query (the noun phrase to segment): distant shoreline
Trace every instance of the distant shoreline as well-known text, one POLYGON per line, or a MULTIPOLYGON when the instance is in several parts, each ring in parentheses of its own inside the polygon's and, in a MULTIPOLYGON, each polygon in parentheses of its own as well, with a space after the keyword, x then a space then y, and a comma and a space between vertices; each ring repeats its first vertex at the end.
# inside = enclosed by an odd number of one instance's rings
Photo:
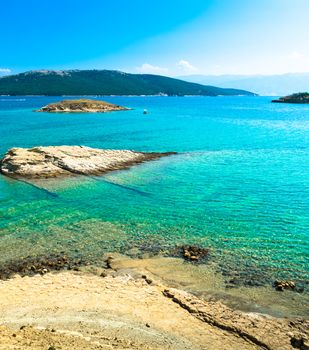
MULTIPOLYGON (((21 95, 15 94, 17 95, 0 95, 0 97, 20 97, 18 96, 27 97, 90 97, 94 98, 109 97, 205 97, 209 98, 220 97, 260 97, 258 96, 260 95, 241 95, 243 94, 237 95, 216 95, 212 96, 204 95, 155 95, 157 94, 149 95, 99 95, 95 95, 91 94, 87 95, 83 94, 79 95, 80 94, 72 95, 46 95, 42 94, 34 95, 21 95)), ((261 97, 275 97, 273 96, 260 96, 261 97)))
POLYGON ((148 74, 135 74, 112 70, 65 70, 61 71, 47 70, 21 72, 20 74, 5 76, 0 78, 0 95, 18 95, 22 94, 37 95, 138 95, 162 95, 175 96, 194 95, 211 96, 224 95, 228 96, 245 95, 255 95, 254 93, 242 89, 228 88, 222 88, 214 86, 188 82, 187 81, 160 75, 148 74))

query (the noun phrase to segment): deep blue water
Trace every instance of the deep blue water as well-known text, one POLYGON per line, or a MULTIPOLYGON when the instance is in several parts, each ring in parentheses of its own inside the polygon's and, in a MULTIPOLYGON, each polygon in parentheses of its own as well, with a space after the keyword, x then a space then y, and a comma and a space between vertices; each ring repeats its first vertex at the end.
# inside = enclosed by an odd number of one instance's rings
POLYGON ((84 177, 55 181, 41 181, 39 185, 59 195, 56 199, 31 186, 0 176, 0 256, 5 260, 43 251, 63 250, 82 255, 95 255, 107 250, 123 250, 135 245, 144 249, 168 249, 186 242, 211 247, 212 258, 225 273, 249 274, 256 270, 256 278, 289 278, 303 282, 308 280, 309 178, 309 105, 272 104, 270 97, 104 97, 103 100, 134 108, 130 111, 102 114, 60 114, 34 113, 33 110, 53 101, 64 99, 60 97, 2 97, 0 99, 0 156, 12 147, 29 147, 41 145, 85 145, 91 147, 148 151, 178 151, 177 155, 140 165, 127 170, 108 174, 97 180, 84 177), (151 113, 142 115, 144 107, 151 113))

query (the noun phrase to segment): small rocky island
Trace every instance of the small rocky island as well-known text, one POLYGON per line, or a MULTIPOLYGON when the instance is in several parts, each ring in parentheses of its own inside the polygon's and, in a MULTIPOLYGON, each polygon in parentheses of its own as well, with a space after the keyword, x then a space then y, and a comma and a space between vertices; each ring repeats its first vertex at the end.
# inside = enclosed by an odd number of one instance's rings
POLYGON ((74 112, 83 113, 83 112, 90 113, 95 113, 99 112, 102 113, 114 111, 120 111, 129 110, 129 108, 124 107, 106 102, 97 100, 83 99, 76 100, 65 100, 58 102, 49 104, 36 111, 39 112, 50 112, 54 113, 61 112, 66 112, 70 113, 74 112))
POLYGON ((147 161, 174 154, 176 152, 167 152, 163 153, 153 152, 139 152, 128 150, 112 150, 98 149, 82 146, 51 146, 47 147, 21 148, 13 148, 8 151, 0 162, 0 172, 7 176, 18 178, 47 178, 65 175, 81 174, 84 175, 99 175, 110 171, 123 169, 147 161))
POLYGON ((309 103, 309 93, 305 92, 301 93, 297 93, 279 98, 279 99, 272 100, 272 102, 279 103, 286 103, 301 104, 305 104, 309 103))

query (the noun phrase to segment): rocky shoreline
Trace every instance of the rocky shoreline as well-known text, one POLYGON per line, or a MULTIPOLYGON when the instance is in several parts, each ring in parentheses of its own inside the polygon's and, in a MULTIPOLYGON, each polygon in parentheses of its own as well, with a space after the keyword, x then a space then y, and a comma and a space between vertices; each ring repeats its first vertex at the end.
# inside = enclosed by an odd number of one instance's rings
POLYGON ((0 172, 7 176, 25 178, 45 178, 69 175, 99 175, 111 171, 124 169, 144 162, 175 154, 175 152, 139 152, 127 150, 112 150, 98 149, 82 146, 50 146, 48 147, 20 148, 13 148, 8 151, 0 162, 0 172))
POLYGON ((260 349, 277 350, 308 349, 309 323, 303 318, 275 318, 260 314, 237 311, 217 301, 206 301, 180 289, 170 287, 147 267, 132 259, 122 258, 118 255, 110 253, 102 257, 102 266, 94 266, 86 262, 62 256, 57 256, 23 261, 19 267, 21 274, 15 275, 13 266, 7 276, 1 275, 5 280, 0 281, 0 324, 5 325, 1 327, 0 340, 1 347, 24 346, 26 342, 31 343, 31 349, 59 349, 68 350, 73 348, 86 349, 119 349, 204 349, 225 350, 260 349))

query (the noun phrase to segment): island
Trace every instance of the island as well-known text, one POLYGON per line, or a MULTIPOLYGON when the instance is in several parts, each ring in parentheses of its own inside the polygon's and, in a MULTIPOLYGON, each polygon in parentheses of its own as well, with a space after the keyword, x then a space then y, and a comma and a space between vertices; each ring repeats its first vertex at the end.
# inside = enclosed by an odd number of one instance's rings
POLYGON ((302 93, 297 93, 279 98, 279 99, 272 100, 272 102, 279 103, 286 103, 301 104, 305 104, 309 103, 309 94, 308 92, 304 92, 302 93))
POLYGON ((70 112, 68 113, 76 112, 80 113, 84 112, 89 113, 100 112, 102 113, 114 111, 120 111, 129 110, 129 108, 124 107, 106 102, 97 100, 85 99, 79 99, 75 100, 65 100, 58 102, 52 103, 45 106, 35 112, 50 112, 54 113, 61 112, 70 112))
POLYGON ((12 177, 31 178, 47 178, 65 175, 81 174, 84 175, 97 175, 116 170, 124 169, 136 164, 174 154, 176 152, 139 152, 128 150, 117 150, 97 149, 84 146, 50 146, 46 147, 22 148, 13 148, 8 151, 0 162, 0 172, 4 175, 12 177))

